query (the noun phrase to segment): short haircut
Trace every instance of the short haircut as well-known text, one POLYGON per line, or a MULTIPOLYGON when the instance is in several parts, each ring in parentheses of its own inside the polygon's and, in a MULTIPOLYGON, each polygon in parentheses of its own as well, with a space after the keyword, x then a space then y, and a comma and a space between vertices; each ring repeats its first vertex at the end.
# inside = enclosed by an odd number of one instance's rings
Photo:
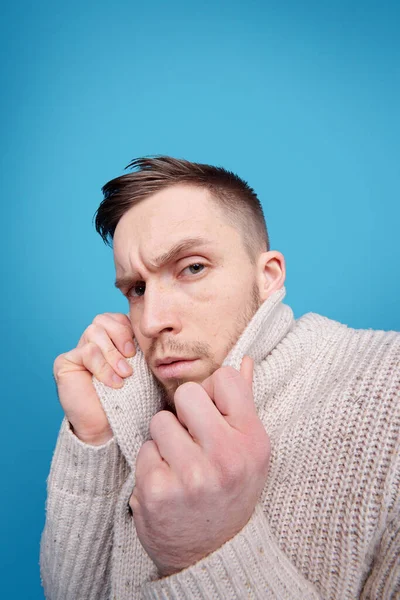
POLYGON ((125 168, 133 171, 114 179, 105 184, 102 189, 104 197, 95 214, 95 227, 105 243, 111 246, 115 230, 120 219, 129 209, 150 196, 164 189, 181 184, 203 188, 209 190, 211 199, 221 208, 230 224, 241 232, 244 245, 251 261, 255 262, 259 254, 270 249, 269 237, 261 204, 255 192, 245 181, 235 174, 223 168, 165 156, 159 156, 136 158, 125 168))

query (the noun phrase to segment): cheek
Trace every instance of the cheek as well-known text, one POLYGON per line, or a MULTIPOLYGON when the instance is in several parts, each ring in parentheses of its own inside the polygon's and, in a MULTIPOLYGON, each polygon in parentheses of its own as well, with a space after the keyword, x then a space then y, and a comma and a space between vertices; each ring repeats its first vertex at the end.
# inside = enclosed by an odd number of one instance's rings
POLYGON ((140 332, 139 323, 139 317, 138 313, 134 312, 135 311, 130 310, 129 315, 132 327, 134 337, 139 345, 139 346, 143 353, 146 353, 150 345, 150 340, 142 335, 140 332))
POLYGON ((228 284, 222 293, 215 297, 209 306, 212 307, 212 312, 214 320, 218 323, 225 324, 235 319, 245 303, 246 296, 243 292, 243 287, 240 288, 231 284, 228 284))
POLYGON ((237 305, 232 305, 232 299, 226 295, 225 297, 216 299, 206 307, 201 316, 199 312, 194 313, 197 324, 201 331, 203 336, 211 340, 215 340, 214 346, 223 345, 225 340, 228 336, 233 324, 237 317, 237 305))
MULTIPOLYGON (((243 322, 245 312, 250 302, 248 289, 247 285, 235 286, 231 286, 228 293, 225 292, 222 297, 215 297, 213 302, 208 305, 208 316, 204 315, 201 327, 204 335, 212 338, 214 348, 225 350, 226 344, 231 342, 233 336, 236 336, 238 327, 241 329, 247 324, 243 322)), ((252 316, 248 315, 249 319, 252 316)))

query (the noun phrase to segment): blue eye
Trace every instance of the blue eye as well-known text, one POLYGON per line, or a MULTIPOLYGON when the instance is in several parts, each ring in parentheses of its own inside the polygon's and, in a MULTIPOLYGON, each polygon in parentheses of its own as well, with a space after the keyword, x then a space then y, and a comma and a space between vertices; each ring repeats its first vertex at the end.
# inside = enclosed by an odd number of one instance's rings
POLYGON ((201 272, 204 268, 204 265, 200 263, 195 263, 191 265, 186 268, 193 269, 194 269, 194 271, 190 271, 194 274, 201 272))

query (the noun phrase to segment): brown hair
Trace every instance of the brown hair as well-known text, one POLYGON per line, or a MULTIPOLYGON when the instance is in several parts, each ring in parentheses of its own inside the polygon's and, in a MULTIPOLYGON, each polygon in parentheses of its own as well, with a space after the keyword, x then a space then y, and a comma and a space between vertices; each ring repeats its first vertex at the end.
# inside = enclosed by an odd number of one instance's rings
POLYGON ((255 261, 260 252, 270 250, 269 238, 260 201, 252 188, 243 180, 235 174, 223 168, 165 156, 135 158, 126 168, 133 171, 114 179, 105 184, 102 189, 104 197, 95 214, 95 227, 105 243, 111 246, 110 242, 113 238, 116 227, 120 219, 130 208, 151 195, 165 188, 180 184, 186 184, 206 188, 216 202, 224 211, 231 225, 241 230, 244 244, 251 260, 255 261))

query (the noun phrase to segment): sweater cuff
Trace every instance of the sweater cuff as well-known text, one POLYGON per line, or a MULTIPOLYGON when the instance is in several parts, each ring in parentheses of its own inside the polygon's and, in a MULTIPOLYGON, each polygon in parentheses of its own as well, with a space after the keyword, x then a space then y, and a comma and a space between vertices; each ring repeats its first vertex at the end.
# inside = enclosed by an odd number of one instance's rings
POLYGON ((48 480, 48 486, 73 495, 105 496, 113 492, 121 483, 126 478, 127 472, 126 462, 114 438, 99 446, 90 445, 81 441, 72 431, 68 420, 64 417, 60 430, 52 461, 50 473, 48 480))
POLYGON ((223 599, 228 598, 232 599, 253 598, 265 600, 279 599, 292 600, 316 600, 320 598, 314 587, 299 573, 281 550, 271 532, 261 506, 258 505, 246 526, 234 537, 217 550, 195 564, 173 575, 145 584, 142 590, 142 599, 151 600, 179 599, 184 600, 218 598, 223 599))

